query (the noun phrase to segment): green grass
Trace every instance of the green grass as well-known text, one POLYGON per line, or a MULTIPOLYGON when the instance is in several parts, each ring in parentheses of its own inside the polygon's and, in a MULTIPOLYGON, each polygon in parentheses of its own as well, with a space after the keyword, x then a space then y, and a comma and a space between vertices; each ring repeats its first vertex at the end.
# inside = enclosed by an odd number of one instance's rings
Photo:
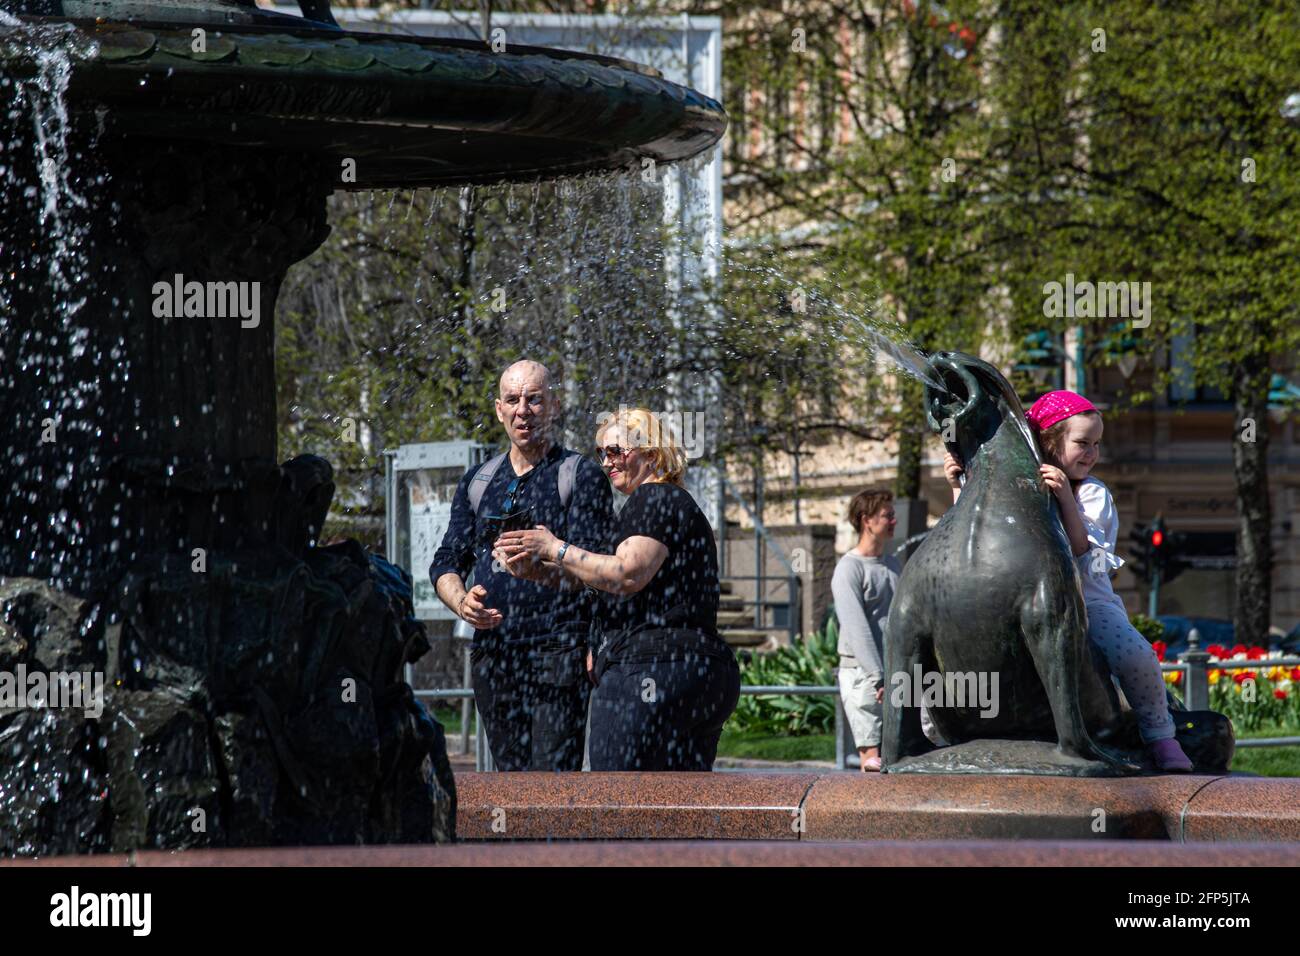
POLYGON ((439 706, 428 708, 431 715, 443 726, 445 735, 449 737, 454 734, 459 734, 461 727, 461 711, 458 703, 455 707, 439 706))
MULTIPOLYGON (((762 734, 725 727, 718 749, 718 757, 780 761, 834 760, 835 754, 834 734, 820 734, 794 737, 762 734)), ((1234 771, 1273 777, 1300 777, 1300 746, 1237 749, 1232 765, 1234 771)), ((1293 736, 1296 732, 1290 729, 1274 730, 1246 733, 1241 737, 1293 736)))
MULTIPOLYGON (((1236 750, 1232 764, 1232 770, 1272 777, 1300 777, 1300 746, 1253 748, 1236 750)), ((1238 734, 1240 739, 1256 737, 1296 736, 1296 728, 1272 729, 1238 734)))
POLYGON ((717 755, 723 757, 780 761, 807 761, 812 760, 833 761, 835 757, 835 742, 833 734, 817 734, 797 736, 765 734, 751 731, 738 730, 732 727, 724 727, 717 755))
MULTIPOLYGON (((718 757, 780 761, 833 761, 835 756, 834 735, 829 733, 795 736, 738 729, 731 722, 724 728, 718 751, 718 757)), ((1300 777, 1300 746, 1237 749, 1232 766, 1232 770, 1272 777, 1300 777)), ((458 705, 453 707, 441 706, 431 709, 433 715, 443 726, 449 738, 460 733, 460 709, 458 705)), ((1287 736, 1296 736, 1296 728, 1273 728, 1239 734, 1239 738, 1287 736)))

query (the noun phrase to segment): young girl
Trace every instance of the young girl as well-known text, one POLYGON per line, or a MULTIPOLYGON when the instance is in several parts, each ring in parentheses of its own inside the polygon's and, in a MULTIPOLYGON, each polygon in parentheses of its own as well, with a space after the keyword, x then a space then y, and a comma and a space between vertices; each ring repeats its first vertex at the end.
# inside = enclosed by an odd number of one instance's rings
MULTIPOLYGON (((1036 400, 1027 415, 1042 452, 1041 478, 1057 498, 1064 527, 1080 571, 1088 621, 1088 638, 1102 653, 1138 718, 1140 734, 1157 769, 1168 772, 1189 772, 1193 767, 1175 737, 1174 724, 1168 709, 1165 686, 1154 649, 1130 623, 1122 601, 1113 591, 1109 573, 1124 563, 1115 554, 1119 520, 1110 492, 1102 482, 1088 474, 1097 461, 1103 426, 1101 414, 1085 397, 1069 391, 1053 391, 1036 400)), ((956 496, 962 465, 947 455, 944 470, 956 496)))

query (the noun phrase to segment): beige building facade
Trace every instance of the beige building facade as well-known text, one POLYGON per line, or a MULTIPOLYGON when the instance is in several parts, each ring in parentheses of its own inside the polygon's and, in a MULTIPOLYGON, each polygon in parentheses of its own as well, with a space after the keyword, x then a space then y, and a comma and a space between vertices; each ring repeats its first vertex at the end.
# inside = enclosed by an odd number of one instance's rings
MULTIPOLYGON (((1103 409, 1106 423, 1101 461, 1093 473, 1110 487, 1120 514, 1119 555, 1128 557, 1130 529, 1162 515, 1170 531, 1187 532, 1201 568, 1187 569, 1160 591, 1159 613, 1231 620, 1234 592, 1236 497, 1232 463, 1232 442, 1239 439, 1231 408, 1220 402, 1178 402, 1165 396, 1147 405, 1120 410, 1115 399, 1124 382, 1117 368, 1090 373, 1088 397, 1103 409)), ((801 458, 797 491, 789 458, 769 457, 764 475, 763 523, 778 540, 812 540, 802 572, 804 596, 822 610, 829 601, 829 580, 837 558, 857 543, 846 514, 850 497, 866 487, 891 487, 896 475, 895 444, 844 439, 828 444, 801 458), (834 540, 830 552, 823 543, 834 540)), ((1269 468, 1274 566, 1272 578, 1273 626, 1287 632, 1300 621, 1300 450, 1295 417, 1279 415, 1262 424, 1270 433, 1269 468)), ((923 467, 923 488, 931 527, 951 504, 951 492, 942 476, 942 446, 936 435, 928 444, 923 467)), ((1127 569, 1120 570, 1114 585, 1131 613, 1147 612, 1148 587, 1127 569)), ((735 504, 727 509, 734 538, 754 525, 743 508, 735 504)), ((731 483, 738 488, 752 487, 752 469, 731 469, 731 483)), ((787 572, 770 554, 764 564, 774 578, 787 572)), ((753 547, 745 552, 744 573, 752 573, 753 547)), ((1046 388, 1021 396, 1026 407, 1046 388)), ((780 588, 769 584, 769 597, 779 601, 780 588)), ((817 609, 804 620, 821 621, 817 609)))

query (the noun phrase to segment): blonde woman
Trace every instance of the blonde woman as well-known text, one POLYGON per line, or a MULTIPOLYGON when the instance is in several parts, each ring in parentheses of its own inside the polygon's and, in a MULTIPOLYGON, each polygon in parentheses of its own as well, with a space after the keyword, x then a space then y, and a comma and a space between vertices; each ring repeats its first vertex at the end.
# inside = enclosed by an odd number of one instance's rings
POLYGON ((566 578, 609 594, 605 641, 597 658, 588 662, 596 686, 591 702, 590 754, 592 770, 711 770, 723 724, 737 705, 740 681, 734 654, 715 630, 719 591, 715 540, 709 522, 683 484, 687 458, 677 439, 650 411, 636 407, 602 423, 596 437, 600 459, 615 489, 630 497, 621 512, 612 555, 590 551, 558 539, 545 528, 504 533, 497 540, 495 553, 511 573, 537 580, 554 580, 552 569, 562 569, 566 578))

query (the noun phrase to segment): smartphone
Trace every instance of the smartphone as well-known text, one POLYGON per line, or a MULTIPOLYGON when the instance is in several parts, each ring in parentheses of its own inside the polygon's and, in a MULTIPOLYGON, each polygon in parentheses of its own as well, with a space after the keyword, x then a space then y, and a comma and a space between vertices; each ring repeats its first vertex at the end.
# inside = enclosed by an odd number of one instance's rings
POLYGON ((505 515, 492 515, 484 517, 482 539, 485 544, 490 546, 501 534, 510 531, 532 530, 535 526, 531 509, 525 509, 505 515))
POLYGON ((500 517, 500 533, 529 530, 535 528, 531 508, 500 517))

